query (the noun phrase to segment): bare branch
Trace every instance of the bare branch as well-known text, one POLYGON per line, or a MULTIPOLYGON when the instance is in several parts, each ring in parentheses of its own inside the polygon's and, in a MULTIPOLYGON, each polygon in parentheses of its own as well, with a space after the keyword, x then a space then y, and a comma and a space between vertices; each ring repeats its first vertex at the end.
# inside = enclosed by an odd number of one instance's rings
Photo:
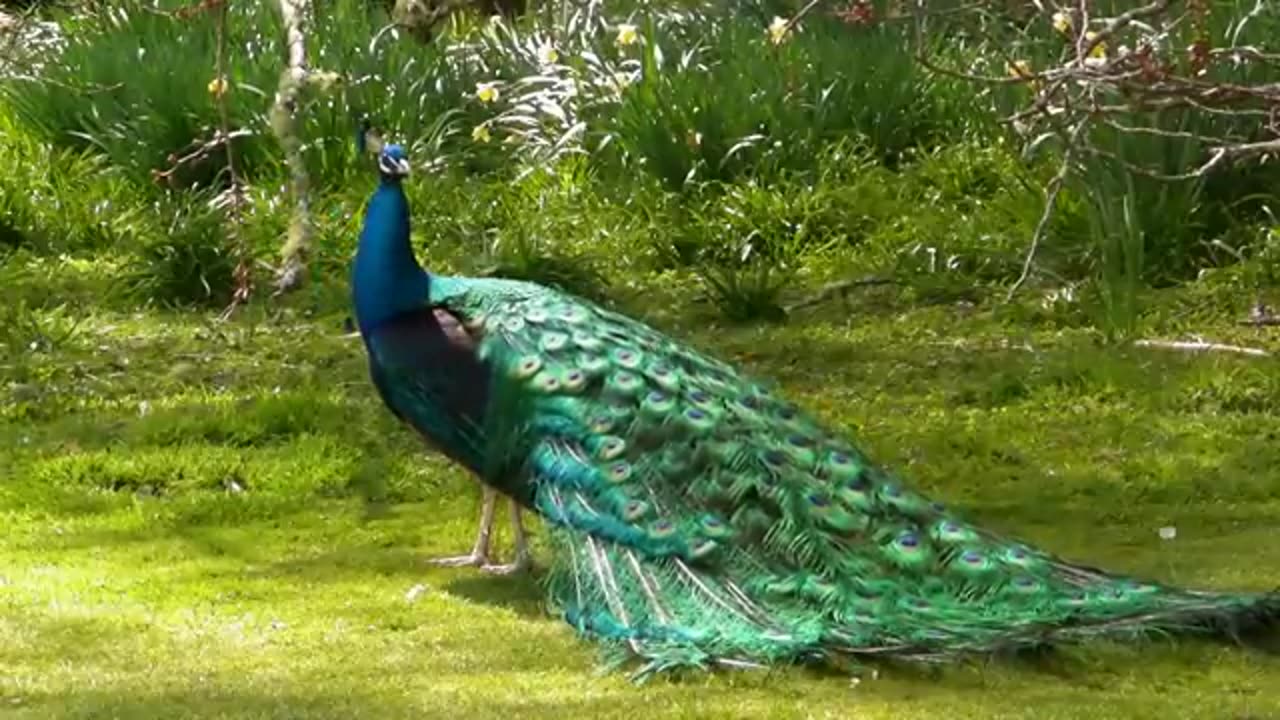
POLYGON ((226 2, 216 1, 217 25, 215 77, 211 86, 218 106, 221 136, 227 139, 224 143, 229 181, 229 188, 225 195, 228 221, 228 232, 238 256, 237 265, 233 272, 236 286, 231 303, 221 316, 225 321, 241 303, 247 302, 252 292, 252 277, 250 252, 240 231, 241 213, 244 202, 243 184, 237 169, 227 96, 229 90, 226 65, 228 8, 226 2))
POLYGON ((1011 301, 1030 276, 1039 247, 1045 235, 1059 195, 1071 169, 1073 159, 1079 145, 1079 141, 1088 123, 1087 119, 1079 122, 1068 137, 1059 169, 1047 186, 1045 192, 1045 201, 1041 216, 1034 231, 1024 262, 1021 274, 1007 292, 1006 303, 1011 301))
POLYGON ((182 168, 196 164, 210 157, 219 150, 224 149, 229 153, 232 141, 254 135, 254 131, 246 129, 228 130, 219 127, 209 139, 191 143, 188 148, 178 153, 172 153, 167 157, 168 167, 161 169, 156 168, 151 170, 152 179, 158 183, 162 182, 172 185, 176 180, 176 175, 182 168))
POLYGON ((309 179, 302 154, 301 127, 298 116, 302 99, 301 94, 309 79, 306 63, 304 26, 310 9, 308 0, 278 0, 286 33, 287 66, 281 75, 271 118, 273 128, 284 150, 286 162, 290 171, 290 191, 294 206, 286 241, 282 251, 282 265, 278 273, 275 296, 300 287, 305 270, 305 258, 313 231, 309 205, 309 179))
POLYGON ((788 19, 783 27, 782 34, 790 32, 794 27, 797 24, 823 0, 809 0, 809 2, 798 11, 795 15, 788 19))
POLYGON ((929 71, 995 88, 1023 85, 1030 90, 1030 99, 1002 120, 1026 139, 1028 151, 1052 136, 1066 140, 1059 167, 1043 190, 1045 203, 1017 280, 1010 287, 1005 301, 1011 301, 1031 276, 1062 186, 1083 167, 1080 159, 1101 159, 1133 175, 1165 181, 1198 180, 1243 161, 1258 162, 1280 154, 1280 83, 1269 82, 1280 62, 1280 54, 1242 39, 1241 26, 1265 12, 1266 0, 1258 0, 1252 11, 1221 37, 1209 38, 1204 21, 1209 6, 1163 0, 1149 0, 1113 16, 1097 16, 1098 4, 1083 0, 1034 4, 1044 20, 1051 20, 1062 44, 1059 59, 1034 67, 1020 53, 1042 57, 1043 38, 1034 36, 1040 21, 1022 26, 1019 43, 994 36, 984 8, 971 13, 977 20, 964 26, 962 32, 979 40, 988 52, 984 67, 954 67, 937 57, 931 57, 925 39, 929 13, 928 0, 913 0, 915 59, 929 71), (1204 153, 1179 167, 1167 167, 1159 154, 1147 160, 1151 167, 1140 166, 1098 144, 1107 136, 1091 131, 1101 127, 1121 136, 1167 137, 1204 153), (1171 110, 1202 119, 1208 116, 1227 121, 1185 129, 1166 129, 1157 124, 1156 114, 1171 110), (990 69, 1002 60, 1006 74, 990 69))

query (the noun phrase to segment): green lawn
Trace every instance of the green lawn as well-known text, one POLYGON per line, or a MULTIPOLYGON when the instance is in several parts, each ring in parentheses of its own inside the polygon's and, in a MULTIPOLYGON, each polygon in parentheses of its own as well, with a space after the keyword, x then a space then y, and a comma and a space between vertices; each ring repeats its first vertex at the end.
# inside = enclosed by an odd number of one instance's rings
MULTIPOLYGON (((1280 660, 1230 646, 1192 641, 1073 648, 1039 661, 973 663, 934 674, 887 665, 853 685, 844 675, 799 669, 702 675, 632 686, 622 673, 598 675, 595 650, 544 611, 536 580, 430 567, 424 558, 470 547, 479 489, 394 423, 372 395, 359 342, 342 336, 340 317, 213 325, 194 315, 151 313, 88 316, 62 344, 11 356, 3 369, 0 486, 0 715, 6 718, 480 718, 677 717, 774 718, 1280 718, 1280 660)), ((861 312, 851 320, 814 316, 786 328, 699 330, 695 341, 770 377, 934 495, 993 525, 1075 558, 1194 586, 1259 590, 1280 584, 1280 413, 1280 379, 1271 360, 1104 348, 1083 331, 1014 331, 1015 324, 949 308, 861 312), (1178 538, 1161 542, 1157 530, 1176 525, 1178 538)), ((1280 343, 1221 318, 1205 334, 1278 350, 1280 343)), ((668 324, 676 335, 688 337, 698 323, 668 324)))

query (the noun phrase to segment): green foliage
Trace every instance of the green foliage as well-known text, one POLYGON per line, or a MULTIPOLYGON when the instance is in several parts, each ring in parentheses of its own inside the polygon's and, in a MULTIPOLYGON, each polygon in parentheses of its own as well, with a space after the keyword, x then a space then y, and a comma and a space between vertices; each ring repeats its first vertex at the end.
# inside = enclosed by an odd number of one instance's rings
POLYGON ((618 160, 626 166, 643 168, 676 192, 693 181, 729 182, 744 176, 807 168, 826 145, 848 137, 863 140, 879 159, 893 165, 912 149, 963 139, 981 128, 968 93, 957 82, 928 75, 914 62, 908 34, 895 25, 855 29, 818 17, 806 23, 806 31, 775 46, 758 23, 748 19, 726 21, 708 28, 708 36, 695 47, 681 47, 651 25, 645 43, 638 77, 621 88, 621 101, 610 122, 612 145, 625 153, 618 160))
POLYGON ((26 250, 0 252, 0 287, 5 288, 5 302, 0 304, 0 361, 14 362, 13 374, 15 378, 24 374, 25 356, 31 352, 60 350, 64 344, 75 336, 79 326, 73 309, 64 298, 50 297, 40 283, 32 266, 37 262, 26 250))
MULTIPOLYGON (((419 169, 411 183, 418 239, 435 266, 540 280, 602 298, 654 271, 701 279, 721 314, 739 318, 772 316, 794 286, 869 274, 893 276, 918 300, 978 299, 1018 277, 1058 150, 1020 158, 1021 138, 995 121, 1028 100, 1025 86, 977 90, 967 81, 931 72, 915 61, 921 50, 940 63, 1003 76, 1009 55, 1041 67, 1069 50, 1045 17, 1020 23, 993 12, 978 31, 941 12, 922 42, 905 22, 852 23, 815 10, 777 44, 765 26, 799 9, 785 3, 750 3, 734 14, 714 5, 543 8, 516 22, 461 17, 426 46, 387 26, 387 3, 335 0, 316 13, 308 48, 312 68, 341 75, 331 88, 308 92, 300 110, 317 232, 311 258, 317 308, 342 302, 346 267, 371 179, 367 158, 357 158, 351 140, 356 116, 367 114, 392 137, 409 145, 419 169), (636 24, 636 42, 617 43, 620 22, 636 24)), ((61 58, 0 82, 6 109, 0 116, 0 157, 13 171, 0 178, 0 244, 46 252, 108 252, 124 261, 127 298, 177 304, 224 303, 229 293, 230 228, 201 204, 227 180, 221 148, 177 170, 170 190, 152 182, 152 172, 211 136, 220 119, 213 94, 215 15, 173 16, 179 0, 132 0, 111 7, 53 11, 67 32, 61 58)), ((1088 156, 1064 192, 1038 254, 1036 278, 1081 291, 1099 321, 1131 333, 1143 293, 1263 255, 1278 170, 1272 165, 1225 170, 1201 182, 1169 183, 1128 171, 1107 157, 1088 156)), ((249 199, 237 237, 254 257, 273 257, 286 227, 289 203, 280 190, 285 175, 266 119, 283 56, 278 11, 269 2, 230 7, 228 106, 233 126, 250 134, 234 142, 249 199)), ((1182 173, 1201 160, 1205 145, 1189 135, 1212 132, 1249 139, 1257 124, 1189 111, 1118 118, 1127 125, 1153 124, 1166 134, 1127 135, 1097 123, 1089 139, 1120 160, 1158 172, 1182 173)), ((1274 13, 1257 14, 1241 29, 1231 21, 1246 5, 1215 2, 1200 30, 1217 39, 1239 30, 1241 40, 1265 46, 1274 13)), ((1237 69, 1224 61, 1208 69, 1212 77, 1260 83, 1270 77, 1262 64, 1237 69)), ((1052 304, 1069 324, 1085 316, 1060 293, 1052 304)))
POLYGON ((155 300, 165 304, 214 306, 226 304, 230 298, 236 261, 232 255, 223 214, 206 203, 191 201, 181 205, 160 206, 163 217, 169 218, 169 225, 144 240, 138 248, 130 268, 124 275, 125 291, 139 301, 155 300))
MULTIPOLYGON (((185 156, 213 138, 220 125, 217 101, 209 86, 215 78, 216 33, 214 12, 178 17, 170 11, 187 5, 176 0, 129 0, 108 12, 76 15, 65 22, 68 41, 59 63, 50 63, 42 73, 0 82, 7 104, 45 141, 99 152, 141 184, 151 181, 153 172, 174 166, 174 156, 185 156)), ((321 186, 344 182, 357 162, 352 144, 356 116, 367 112, 402 137, 427 140, 450 129, 438 127, 439 118, 459 106, 475 85, 469 62, 457 62, 436 47, 423 48, 378 30, 386 25, 386 15, 358 0, 339 0, 318 14, 312 30, 320 41, 308 47, 313 68, 341 72, 337 90, 304 93, 303 118, 308 168, 321 186)), ((284 176, 267 118, 280 70, 283 38, 277 8, 268 2, 230 6, 227 69, 230 126, 250 134, 233 142, 239 169, 251 180, 278 181, 284 176)), ((180 187, 206 187, 226 183, 226 152, 218 148, 180 166, 170 184, 180 187)))
POLYGON ((45 253, 99 252, 130 243, 137 235, 142 209, 136 190, 128 185, 119 169, 109 166, 103 157, 82 152, 54 149, 36 139, 15 123, 10 114, 0 109, 0 165, 6 169, 0 176, 0 250, 22 246, 45 253))
MULTIPOLYGON (((152 171, 170 167, 169 156, 186 154, 199 144, 212 139, 218 124, 217 107, 207 85, 214 79, 215 34, 213 13, 199 13, 181 19, 167 12, 185 4, 174 1, 129 0, 114 5, 109 12, 74 14, 63 22, 66 40, 57 62, 49 63, 39 75, 15 78, 3 83, 4 98, 25 124, 39 132, 41 138, 59 145, 98 151, 140 184, 150 181, 152 171)), ((230 47, 251 49, 246 53, 230 53, 228 78, 236 93, 266 97, 278 72, 279 43, 263 43, 271 25, 258 29, 271 13, 263 4, 235 4, 230 11, 235 17, 228 40, 230 47)), ((272 151, 255 126, 263 108, 254 102, 230 102, 232 128, 249 128, 259 134, 236 143, 236 149, 250 168, 272 162, 272 151)), ((183 166, 179 186, 214 184, 225 169, 225 154, 214 151, 200 161, 183 166)))

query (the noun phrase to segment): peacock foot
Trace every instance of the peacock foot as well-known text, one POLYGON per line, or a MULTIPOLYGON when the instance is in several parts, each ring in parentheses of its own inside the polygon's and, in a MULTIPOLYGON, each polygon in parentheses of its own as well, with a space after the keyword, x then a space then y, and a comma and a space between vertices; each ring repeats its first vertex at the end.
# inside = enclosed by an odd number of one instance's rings
POLYGON ((483 554, 474 552, 467 555, 437 558, 433 558, 427 561, 433 565, 445 567, 489 567, 489 558, 483 554))
POLYGON ((532 563, 529 557, 525 556, 519 556, 515 562, 503 564, 493 564, 487 563, 480 566, 481 570, 490 574, 504 576, 518 574, 528 571, 532 568, 532 563))

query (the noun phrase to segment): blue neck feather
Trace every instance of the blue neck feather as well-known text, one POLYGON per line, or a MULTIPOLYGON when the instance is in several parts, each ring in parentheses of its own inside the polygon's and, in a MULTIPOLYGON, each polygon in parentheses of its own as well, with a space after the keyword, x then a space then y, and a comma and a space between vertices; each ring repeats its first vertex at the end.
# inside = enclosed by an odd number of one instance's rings
POLYGON ((368 202, 352 272, 352 281, 356 320, 361 332, 365 334, 402 313, 424 308, 430 287, 430 277, 417 262, 410 243, 410 218, 408 202, 398 178, 383 177, 378 188, 368 202))

